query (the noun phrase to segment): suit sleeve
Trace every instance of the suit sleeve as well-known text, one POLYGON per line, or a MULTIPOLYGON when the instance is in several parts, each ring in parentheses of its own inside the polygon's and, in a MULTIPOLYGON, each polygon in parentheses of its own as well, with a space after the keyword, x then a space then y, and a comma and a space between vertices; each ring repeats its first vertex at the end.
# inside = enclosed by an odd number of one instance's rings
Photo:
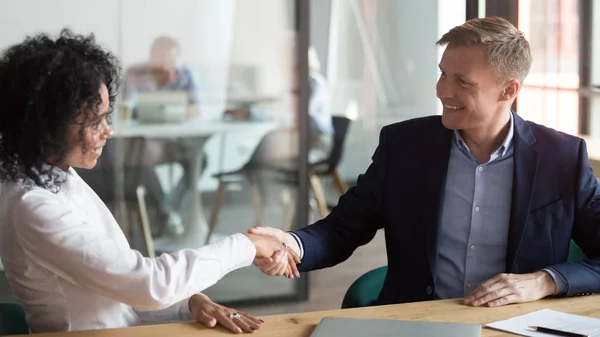
POLYGON ((349 189, 340 199, 337 206, 333 208, 330 214, 325 218, 309 226, 294 232, 300 240, 303 247, 304 255, 301 263, 298 267, 300 271, 309 271, 333 266, 344 261, 349 258, 356 248, 371 241, 375 235, 378 229, 382 228, 382 215, 383 189, 386 172, 386 128, 384 127, 380 134, 379 144, 372 158, 372 162, 365 173, 359 176, 356 186, 349 189))
POLYGON ((580 246, 587 257, 584 261, 573 263, 565 262, 551 267, 563 276, 567 282, 566 296, 572 296, 600 292, 600 188, 594 173, 589 164, 585 141, 581 140, 579 151, 579 155, 577 171, 577 183, 575 195, 575 219, 571 238, 580 246))

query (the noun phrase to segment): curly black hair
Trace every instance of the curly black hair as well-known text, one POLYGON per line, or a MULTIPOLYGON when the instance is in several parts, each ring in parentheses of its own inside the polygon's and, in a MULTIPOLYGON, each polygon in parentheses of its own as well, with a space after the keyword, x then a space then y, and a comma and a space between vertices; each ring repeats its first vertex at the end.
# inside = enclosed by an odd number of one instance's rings
POLYGON ((44 33, 28 37, 21 43, 14 45, 3 51, 0 57, 0 141, 0 181, 16 181, 22 171, 42 187, 54 186, 56 182, 43 181, 39 176, 51 177, 55 176, 56 166, 64 160, 67 153, 68 126, 77 122, 80 126, 80 136, 83 137, 85 127, 98 118, 98 106, 101 102, 100 91, 102 83, 108 87, 111 113, 118 93, 121 79, 121 69, 117 58, 96 43, 94 35, 78 35, 67 29, 63 29, 55 39, 44 33))

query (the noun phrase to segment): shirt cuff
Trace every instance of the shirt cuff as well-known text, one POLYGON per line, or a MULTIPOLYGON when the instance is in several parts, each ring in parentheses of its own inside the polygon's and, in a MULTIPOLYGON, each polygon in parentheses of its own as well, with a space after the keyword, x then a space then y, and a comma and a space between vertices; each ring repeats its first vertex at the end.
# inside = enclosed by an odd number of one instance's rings
POLYGON ((560 296, 565 294, 567 290, 568 284, 567 280, 565 279, 563 275, 551 268, 550 268, 541 269, 544 271, 550 274, 550 275, 553 279, 556 285, 556 290, 554 294, 554 296, 560 296))
POLYGON ((192 316, 189 306, 189 297, 183 300, 176 303, 171 306, 161 310, 151 311, 136 311, 139 319, 144 322, 157 323, 176 322, 187 321, 191 321, 195 320, 192 316))
POLYGON ((292 232, 288 232, 296 241, 299 247, 299 251, 300 251, 299 257, 301 260, 303 259, 304 251, 303 245, 301 240, 296 234, 292 232))
POLYGON ((210 249, 213 254, 218 257, 221 262, 221 277, 237 269, 251 265, 256 255, 256 250, 253 244, 244 234, 239 233, 227 237, 222 240, 203 247, 211 247, 210 249))
POLYGON ((179 306, 178 311, 177 309, 179 321, 191 321, 195 320, 192 316, 191 309, 190 311, 189 304, 189 298, 186 298, 188 299, 179 302, 178 305, 179 306))

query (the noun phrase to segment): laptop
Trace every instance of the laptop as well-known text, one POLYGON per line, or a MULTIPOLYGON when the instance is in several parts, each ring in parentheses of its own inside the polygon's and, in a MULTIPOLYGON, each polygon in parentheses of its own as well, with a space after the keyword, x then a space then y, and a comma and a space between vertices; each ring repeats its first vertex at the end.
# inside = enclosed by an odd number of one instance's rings
POLYGON ((184 122, 187 118, 187 113, 189 94, 186 92, 175 91, 171 92, 142 92, 138 94, 138 112, 137 114, 139 123, 177 123, 184 122))
POLYGON ((366 336, 375 337, 438 337, 442 336, 447 337, 480 337, 482 327, 478 324, 429 322, 393 320, 371 319, 341 318, 337 317, 324 317, 311 335, 311 337, 362 337, 366 336))

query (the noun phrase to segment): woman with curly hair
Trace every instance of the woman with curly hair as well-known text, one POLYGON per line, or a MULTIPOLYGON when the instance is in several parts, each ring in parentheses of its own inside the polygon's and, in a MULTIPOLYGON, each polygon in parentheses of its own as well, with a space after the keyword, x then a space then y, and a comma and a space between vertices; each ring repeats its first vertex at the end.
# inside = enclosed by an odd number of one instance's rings
MULTIPOLYGON (((73 168, 93 168, 112 132, 107 119, 112 110, 119 87, 120 69, 114 56, 97 45, 93 36, 80 36, 65 30, 55 39, 43 34, 37 35, 7 49, 0 56, 0 99, 3 103, 0 113, 0 179, 3 183, 0 198, 0 254, 13 295, 23 304, 31 332, 44 332, 124 327, 138 324, 142 321, 197 320, 212 328, 218 323, 235 332, 251 332, 261 327, 261 320, 216 304, 200 293, 231 271, 251 264, 255 258, 294 258, 282 243, 272 238, 249 234, 235 234, 219 242, 196 249, 185 249, 155 258, 148 258, 131 249, 121 229, 102 201, 77 174, 73 168)), ((297 270, 288 269, 284 273, 297 275, 297 270)))

